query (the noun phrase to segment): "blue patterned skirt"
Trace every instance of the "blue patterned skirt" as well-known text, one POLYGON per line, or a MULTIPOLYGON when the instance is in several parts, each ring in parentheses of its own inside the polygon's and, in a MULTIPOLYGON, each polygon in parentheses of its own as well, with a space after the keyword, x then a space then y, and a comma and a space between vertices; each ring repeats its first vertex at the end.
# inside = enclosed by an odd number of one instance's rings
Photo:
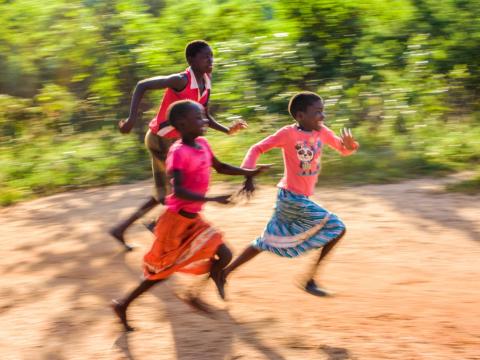
POLYGON ((269 251, 283 257, 295 257, 313 249, 319 249, 342 234, 345 230, 345 226, 339 218, 311 200, 307 196, 297 194, 284 189, 279 189, 274 213, 261 236, 254 240, 252 244, 256 249, 264 251, 269 251))

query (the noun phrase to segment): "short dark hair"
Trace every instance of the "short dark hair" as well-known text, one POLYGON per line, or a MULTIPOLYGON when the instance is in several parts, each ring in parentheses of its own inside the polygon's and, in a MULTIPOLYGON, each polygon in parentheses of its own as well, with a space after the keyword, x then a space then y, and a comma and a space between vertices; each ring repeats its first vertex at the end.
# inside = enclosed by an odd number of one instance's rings
POLYGON ((182 100, 174 102, 170 105, 167 111, 167 120, 173 127, 177 129, 178 124, 179 120, 183 119, 186 115, 192 108, 192 107, 197 106, 197 103, 191 100, 182 100))
POLYGON ((315 93, 306 91, 295 94, 289 101, 288 110, 291 115, 294 119, 299 111, 305 112, 307 109, 307 107, 311 105, 317 101, 324 101, 321 97, 315 93))
POLYGON ((187 60, 190 58, 194 57, 198 52, 207 47, 209 47, 209 45, 206 41, 202 40, 194 40, 187 44, 186 48, 185 49, 185 55, 187 60))

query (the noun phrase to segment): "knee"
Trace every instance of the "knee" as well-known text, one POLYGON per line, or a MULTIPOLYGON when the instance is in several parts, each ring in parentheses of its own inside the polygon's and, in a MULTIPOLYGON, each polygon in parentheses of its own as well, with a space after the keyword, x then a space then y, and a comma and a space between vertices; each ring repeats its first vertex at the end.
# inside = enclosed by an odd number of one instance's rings
POLYGON ((151 197, 151 198, 154 203, 154 205, 156 205, 160 204, 165 205, 165 194, 162 193, 158 191, 158 188, 151 197))
POLYGON ((224 244, 223 244, 218 247, 216 254, 221 262, 227 264, 232 260, 233 256, 233 255, 230 249, 224 244))
POLYGON ((162 200, 160 197, 159 199, 157 195, 153 196, 153 194, 149 200, 149 205, 151 206, 155 206, 161 203, 163 204, 162 200))

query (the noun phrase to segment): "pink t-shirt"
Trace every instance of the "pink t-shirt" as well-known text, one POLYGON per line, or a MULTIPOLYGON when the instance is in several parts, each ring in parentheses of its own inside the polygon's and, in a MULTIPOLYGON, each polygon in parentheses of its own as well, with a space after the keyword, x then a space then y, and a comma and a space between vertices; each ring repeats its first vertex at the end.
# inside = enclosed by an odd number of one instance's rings
POLYGON ((284 175, 277 186, 296 193, 308 196, 312 195, 320 172, 320 158, 322 153, 323 145, 326 144, 339 152, 343 155, 348 155, 356 151, 346 149, 342 141, 334 132, 324 125, 322 127, 320 131, 304 131, 300 129, 294 124, 283 127, 274 134, 269 136, 250 148, 242 164, 242 167, 249 168, 255 168, 258 159, 261 154, 268 151, 273 148, 282 148, 284 164, 284 175))
MULTIPOLYGON (((209 185, 210 179, 213 154, 209 144, 204 137, 199 137, 194 141, 199 145, 199 149, 183 144, 181 139, 177 140, 170 148, 166 160, 166 170, 168 174, 172 174, 174 170, 179 170, 182 174, 182 187, 190 191, 203 196, 207 193, 209 185)), ((172 193, 166 197, 166 207, 170 210, 177 212, 182 209, 188 212, 197 213, 202 209, 204 202, 187 200, 177 197, 172 193)))

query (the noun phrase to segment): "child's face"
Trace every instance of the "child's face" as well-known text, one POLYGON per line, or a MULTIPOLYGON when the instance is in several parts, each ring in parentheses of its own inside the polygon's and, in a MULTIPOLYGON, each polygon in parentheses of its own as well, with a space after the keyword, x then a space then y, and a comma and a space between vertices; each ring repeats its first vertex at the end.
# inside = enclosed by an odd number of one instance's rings
POLYGON ((211 48, 208 46, 202 49, 198 52, 192 57, 188 59, 190 66, 196 70, 205 73, 211 73, 213 69, 213 53, 211 48))
POLYGON ((305 112, 301 111, 297 113, 297 121, 305 130, 310 131, 314 130, 318 131, 320 130, 325 118, 324 105, 322 101, 319 100, 308 106, 305 112))
POLYGON ((191 107, 190 111, 186 114, 184 124, 182 127, 181 132, 183 136, 188 136, 194 138, 201 136, 205 134, 208 128, 208 120, 205 115, 204 108, 200 104, 196 104, 191 107))

